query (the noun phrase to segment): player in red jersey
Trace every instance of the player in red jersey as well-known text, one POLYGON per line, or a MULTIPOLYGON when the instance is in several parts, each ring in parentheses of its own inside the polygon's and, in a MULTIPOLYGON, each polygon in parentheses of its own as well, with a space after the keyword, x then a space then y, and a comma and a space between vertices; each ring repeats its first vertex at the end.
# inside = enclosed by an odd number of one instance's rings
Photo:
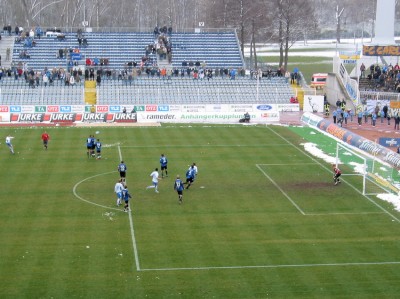
POLYGON ((45 131, 41 136, 41 140, 42 138, 44 148, 47 150, 48 146, 48 142, 50 138, 49 134, 45 131))
POLYGON ((334 180, 334 184, 337 185, 339 183, 341 183, 340 178, 339 178, 341 175, 342 174, 339 168, 334 164, 332 165, 334 174, 333 178, 334 180))

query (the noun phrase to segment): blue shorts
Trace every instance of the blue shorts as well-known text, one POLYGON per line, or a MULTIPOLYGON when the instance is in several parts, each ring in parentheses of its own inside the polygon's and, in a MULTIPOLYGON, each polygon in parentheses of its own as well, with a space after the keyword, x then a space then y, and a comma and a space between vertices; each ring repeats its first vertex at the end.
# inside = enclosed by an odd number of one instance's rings
POLYGON ((122 192, 117 192, 116 195, 117 193, 117 197, 118 199, 122 199, 122 192))

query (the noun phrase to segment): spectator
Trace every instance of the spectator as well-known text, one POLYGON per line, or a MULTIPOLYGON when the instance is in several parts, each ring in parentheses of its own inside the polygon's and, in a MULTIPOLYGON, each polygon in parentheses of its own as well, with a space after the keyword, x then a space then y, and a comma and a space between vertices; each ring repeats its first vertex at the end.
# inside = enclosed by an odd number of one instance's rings
POLYGON ((6 50, 6 61, 10 61, 11 48, 10 50, 9 46, 6 50))
POLYGON ((365 70, 366 68, 363 62, 362 65, 360 67, 360 71, 361 73, 360 78, 365 78, 365 70))
POLYGON ((377 126, 376 125, 377 115, 375 112, 376 111, 374 111, 371 116, 371 122, 373 127, 377 126))
POLYGON ((154 36, 156 39, 159 35, 160 34, 158 26, 155 27, 153 33, 154 31, 154 36))
POLYGON ((394 129, 397 130, 395 129, 399 130, 400 121, 400 117, 398 113, 395 117, 395 124, 394 129))
POLYGON ((49 76, 48 78, 47 74, 44 74, 42 78, 43 84, 46 88, 47 86, 47 85, 49 82, 49 76))

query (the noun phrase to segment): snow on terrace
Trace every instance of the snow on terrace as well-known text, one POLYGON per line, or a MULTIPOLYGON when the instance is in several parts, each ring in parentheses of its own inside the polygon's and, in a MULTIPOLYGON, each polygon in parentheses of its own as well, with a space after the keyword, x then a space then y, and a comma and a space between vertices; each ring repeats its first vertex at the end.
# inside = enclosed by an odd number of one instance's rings
MULTIPOLYGON (((324 152, 317 147, 317 144, 312 143, 308 142, 310 143, 305 143, 301 144, 307 152, 311 154, 313 156, 321 159, 325 161, 330 164, 332 164, 336 163, 336 158, 324 153, 324 152)), ((381 200, 391 203, 396 211, 400 211, 400 196, 392 194, 387 193, 384 194, 378 194, 377 197, 381 200)), ((353 163, 349 163, 354 167, 355 171, 359 173, 363 173, 364 169, 363 165, 362 165, 358 163, 351 162, 353 163)), ((315 134, 315 132, 311 132, 310 134, 315 134)))
MULTIPOLYGON (((305 43, 304 41, 298 41, 290 48, 289 52, 289 56, 317 57, 322 57, 333 58, 338 51, 362 51, 362 44, 367 44, 371 42, 371 39, 365 38, 366 39, 357 38, 355 39, 341 39, 341 43, 337 45, 336 40, 332 39, 324 40, 310 40, 305 43)), ((257 56, 279 56, 279 47, 277 43, 270 43, 266 44, 260 44, 256 45, 257 51, 257 56)), ((250 48, 247 43, 244 50, 244 54, 246 57, 250 56, 250 48)), ((396 41, 400 40, 400 38, 397 38, 396 41)))

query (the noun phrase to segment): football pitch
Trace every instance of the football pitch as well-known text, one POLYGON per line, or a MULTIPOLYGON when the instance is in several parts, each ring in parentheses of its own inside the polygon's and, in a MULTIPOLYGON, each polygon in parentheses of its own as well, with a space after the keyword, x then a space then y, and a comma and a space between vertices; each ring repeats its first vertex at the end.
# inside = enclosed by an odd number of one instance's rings
MULTIPOLYGON (((400 291, 400 235, 400 214, 385 202, 361 194, 361 179, 353 176, 344 177, 341 184, 333 186, 331 166, 306 152, 301 144, 306 141, 298 130, 280 126, 202 125, 165 124, 159 127, 41 128, 1 128, 0 162, 2 166, 0 195, 0 298, 397 298, 400 291), (116 206, 115 184, 119 177, 117 166, 122 159, 127 165, 127 184, 132 195, 131 212, 126 213, 116 206), (179 205, 173 186, 176 175, 184 177, 187 169, 194 161, 198 167, 198 176, 190 189, 184 191, 183 204, 179 205), (145 188, 152 183, 150 174, 158 165, 161 153, 168 158, 168 176, 159 181, 159 194, 145 188), (93 133, 103 144, 102 159, 88 158, 86 154, 86 138, 93 133), (3 140, 8 134, 14 136, 13 142, 16 154, 11 155, 3 140), (51 137, 48 150, 44 150, 40 137, 45 129, 51 137)), ((326 143, 335 143, 325 135, 312 137, 326 143)))

